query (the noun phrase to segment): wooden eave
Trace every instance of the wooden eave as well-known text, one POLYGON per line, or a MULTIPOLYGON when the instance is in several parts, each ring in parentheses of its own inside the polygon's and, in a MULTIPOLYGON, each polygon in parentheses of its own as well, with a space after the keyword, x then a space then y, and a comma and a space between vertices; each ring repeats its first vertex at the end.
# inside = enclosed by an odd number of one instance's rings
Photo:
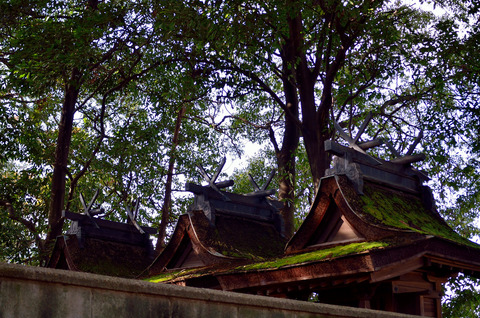
MULTIPOLYGON (((312 242, 312 238, 319 229, 325 228, 325 224, 329 222, 329 218, 325 217, 335 208, 359 234, 358 239, 362 238, 366 241, 377 241, 396 236, 400 241, 407 237, 428 236, 442 237, 462 245, 480 248, 480 246, 461 237, 451 229, 436 211, 423 205, 421 196, 403 192, 395 189, 386 188, 376 184, 365 183, 366 195, 359 195, 350 181, 344 176, 335 175, 322 179, 316 197, 308 215, 297 232, 288 243, 285 250, 286 254, 297 253, 312 250, 326 248, 329 244, 322 244, 315 246, 312 242)), ((342 242, 327 242, 333 244, 342 244, 342 242)))
POLYGON ((155 259, 152 263, 149 268, 149 275, 155 275, 161 272, 165 269, 167 265, 174 256, 176 252, 179 248, 186 234, 189 225, 189 221, 187 215, 181 215, 178 220, 173 234, 172 235, 169 244, 165 248, 155 259))
POLYGON ((314 201, 306 218, 298 230, 288 243, 285 250, 286 254, 296 253, 301 251, 310 250, 307 246, 310 239, 322 222, 327 212, 331 208, 338 208, 343 216, 347 219, 366 241, 379 240, 392 235, 392 232, 405 232, 404 230, 379 227, 371 224, 367 222, 357 214, 357 213, 351 206, 344 194, 344 189, 342 189, 341 184, 345 187, 350 187, 353 191, 353 186, 348 184, 349 182, 345 176, 330 176, 322 179, 314 201))
POLYGON ((57 268, 62 260, 64 260, 68 268, 61 268, 66 269, 74 271, 79 271, 74 262, 69 250, 68 246, 66 242, 66 236, 60 236, 56 238, 54 247, 51 256, 47 265, 47 267, 52 268, 57 268))
POLYGON ((251 262, 253 259, 260 260, 273 257, 277 257, 282 254, 285 241, 272 224, 244 218, 219 211, 214 225, 212 224, 202 211, 191 211, 180 217, 170 241, 165 249, 150 266, 149 276, 159 275, 166 270, 174 271, 185 267, 171 267, 171 262, 175 262, 184 251, 182 250, 187 246, 186 241, 188 241, 194 253, 203 263, 197 267, 236 262, 243 264, 246 260, 251 262))
POLYGON ((215 275, 221 285, 223 290, 238 291, 242 291, 248 289, 263 289, 268 287, 294 284, 303 285, 308 285, 318 284, 322 281, 338 280, 343 277, 356 277, 355 281, 360 278, 365 281, 372 270, 373 272, 373 265, 369 254, 358 254, 348 258, 348 261, 340 258, 322 262, 318 262, 275 269, 269 269, 254 271, 219 274, 215 275))
POLYGON ((480 273, 480 254, 475 250, 444 239, 432 237, 425 237, 413 243, 383 248, 332 258, 275 268, 267 268, 243 270, 241 266, 230 265, 222 269, 212 270, 207 273, 188 277, 178 277, 169 283, 191 285, 195 281, 201 279, 217 280, 222 290, 267 294, 282 291, 306 290, 318 288, 328 288, 332 286, 354 284, 362 282, 373 283, 388 281, 405 274, 420 270, 444 281, 449 277, 454 276, 460 271, 478 277, 480 273))
POLYGON ((180 216, 170 241, 163 252, 158 255, 149 268, 149 275, 156 275, 164 271, 167 267, 167 266, 177 253, 182 253, 181 249, 183 240, 189 240, 191 244, 194 254, 200 258, 204 265, 209 265, 220 262, 218 259, 228 258, 208 247, 203 244, 196 233, 194 224, 192 221, 190 214, 185 214, 180 216))
POLYGON ((183 285, 215 288, 266 295, 278 295, 312 290, 352 284, 374 284, 391 281, 412 273, 429 275, 433 279, 443 282, 460 272, 480 277, 480 246, 457 235, 435 212, 424 206, 420 196, 377 185, 368 185, 366 189, 370 196, 360 197, 346 176, 332 176, 322 179, 318 193, 308 215, 300 228, 288 243, 283 257, 275 256, 264 262, 243 259, 244 265, 240 265, 239 259, 230 262, 224 259, 216 264, 184 273, 180 272, 170 278, 164 275, 163 282, 183 285), (319 233, 333 220, 334 215, 338 221, 339 214, 359 235, 354 239, 349 241, 317 239, 319 233), (374 199, 379 196, 385 200, 387 206, 377 203, 374 199), (415 224, 415 220, 426 221, 415 224))

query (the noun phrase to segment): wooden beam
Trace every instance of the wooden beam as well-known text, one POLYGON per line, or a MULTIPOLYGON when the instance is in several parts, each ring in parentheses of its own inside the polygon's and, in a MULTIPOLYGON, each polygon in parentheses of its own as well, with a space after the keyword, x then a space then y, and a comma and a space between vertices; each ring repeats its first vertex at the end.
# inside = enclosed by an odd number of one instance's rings
POLYGON ((374 140, 362 143, 358 145, 358 146, 364 150, 369 150, 367 149, 373 148, 379 146, 383 144, 383 140, 381 139, 374 139, 374 140))
POLYGON ((401 275, 415 270, 420 268, 424 266, 424 261, 423 257, 414 256, 415 257, 402 261, 393 263, 393 264, 377 269, 372 273, 370 274, 371 282, 378 282, 390 279, 401 275))
POLYGON ((305 220, 302 224, 299 229, 287 244, 286 250, 286 254, 299 251, 299 250, 303 249, 314 234, 325 215, 331 203, 331 198, 327 195, 319 192, 316 196, 313 204, 305 220))
POLYGON ((407 293, 421 293, 426 292, 433 289, 434 285, 431 283, 424 280, 422 281, 393 281, 392 284, 392 292, 396 294, 407 293))
POLYGON ((426 256, 432 264, 436 264, 440 266, 446 266, 452 269, 454 268, 460 270, 460 269, 464 270, 468 270, 479 273, 480 271, 480 264, 476 264, 471 262, 469 263, 458 260, 452 259, 452 257, 446 257, 448 256, 443 257, 430 255, 426 255, 426 256))
POLYGON ((391 162, 398 164, 405 165, 411 164, 411 163, 423 161, 426 159, 426 155, 424 154, 419 154, 417 155, 409 155, 397 158, 392 159, 391 162))

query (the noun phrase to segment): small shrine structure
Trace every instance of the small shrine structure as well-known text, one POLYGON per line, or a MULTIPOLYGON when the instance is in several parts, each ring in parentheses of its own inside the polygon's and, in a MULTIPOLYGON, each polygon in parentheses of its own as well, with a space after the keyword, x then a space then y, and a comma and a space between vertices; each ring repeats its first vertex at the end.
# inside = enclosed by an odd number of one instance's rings
POLYGON ((156 233, 156 229, 139 225, 135 220, 138 213, 139 201, 136 202, 132 211, 126 206, 128 223, 113 222, 99 217, 105 212, 100 208, 94 208, 94 204, 98 194, 98 190, 92 199, 87 205, 81 193, 80 200, 84 209, 84 213, 75 213, 68 211, 63 211, 63 217, 72 221, 70 228, 65 235, 56 238, 55 244, 47 267, 129 278, 135 278, 144 272, 154 258, 154 250, 149 235, 156 233))
MULTIPOLYGON (((187 182, 186 189, 194 194, 194 203, 188 210, 186 214, 180 216, 173 234, 167 247, 155 260, 149 268, 150 275, 166 272, 182 272, 188 269, 199 268, 205 268, 212 273, 230 267, 273 258, 283 254, 286 239, 283 234, 283 223, 279 210, 283 204, 267 197, 273 194, 275 190, 267 190, 268 185, 273 177, 273 172, 266 183, 261 188, 251 179, 255 192, 243 195, 226 192, 221 190, 229 186, 233 185, 233 181, 216 182, 225 162, 225 157, 213 177, 209 176, 202 167, 198 167, 208 184, 204 187, 187 182)), ((189 281, 189 285, 194 286, 222 289, 215 279, 200 277, 189 281)))
POLYGON ((195 193, 195 203, 188 213, 180 217, 171 241, 149 269, 149 281, 303 300, 315 297, 319 302, 432 317, 441 317, 442 284, 459 273, 480 277, 480 246, 462 237, 452 230, 437 212, 430 189, 422 183, 429 179, 424 173, 412 167, 412 163, 423 160, 425 155, 412 155, 421 134, 403 157, 394 150, 395 159, 387 161, 370 156, 365 150, 384 144, 382 139, 359 144, 359 138, 368 123, 368 118, 355 138, 351 138, 336 124, 337 131, 350 145, 345 146, 332 141, 325 142, 325 149, 335 156, 333 167, 321 181, 315 199, 305 220, 293 237, 285 243, 274 209, 276 204, 262 196, 243 197, 219 190, 226 184, 215 183, 216 177, 210 179, 207 188, 188 184, 187 188, 195 193))

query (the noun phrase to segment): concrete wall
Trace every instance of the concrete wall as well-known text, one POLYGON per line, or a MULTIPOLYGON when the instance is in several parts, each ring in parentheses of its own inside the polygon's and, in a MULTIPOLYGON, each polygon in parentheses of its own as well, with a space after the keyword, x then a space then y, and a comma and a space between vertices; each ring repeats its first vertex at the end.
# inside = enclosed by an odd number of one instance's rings
POLYGON ((401 317, 406 318, 411 316, 359 309, 249 295, 196 288, 157 284, 135 280, 123 279, 84 273, 0 263, 0 318, 13 317, 43 317, 47 318, 88 317, 112 317, 116 318, 127 317, 141 318, 146 317, 220 317, 232 318, 241 317, 295 317, 299 318, 310 317, 363 317, 367 318, 384 317, 388 318, 401 317))

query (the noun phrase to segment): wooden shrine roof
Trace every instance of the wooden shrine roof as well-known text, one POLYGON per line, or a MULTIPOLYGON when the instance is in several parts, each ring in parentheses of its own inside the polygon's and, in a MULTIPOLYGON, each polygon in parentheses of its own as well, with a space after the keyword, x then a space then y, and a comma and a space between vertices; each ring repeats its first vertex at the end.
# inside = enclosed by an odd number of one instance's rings
POLYGON ((165 250, 159 255, 150 268, 150 274, 155 275, 167 269, 183 268, 228 263, 243 263, 243 260, 258 261, 272 258, 282 254, 286 241, 272 224, 244 218, 217 210, 214 224, 212 224, 203 211, 192 211, 180 216, 171 239, 165 250), (191 255, 186 255, 190 251, 191 255))
POLYGON ((85 238, 81 243, 76 235, 65 235, 57 237, 54 248, 47 267, 77 271, 127 278, 135 278, 142 274, 151 262, 153 258, 153 247, 128 244, 120 242, 109 241, 96 238, 85 238))
POLYGON ((480 278, 480 246, 462 237, 450 228, 436 210, 431 190, 422 184, 429 176, 411 165, 426 158, 423 154, 412 154, 421 137, 421 132, 403 157, 388 142, 379 139, 359 144, 359 139, 371 117, 371 113, 360 128, 355 138, 350 137, 335 121, 336 131, 349 143, 347 147, 332 141, 325 142, 325 150, 334 155, 333 166, 321 181, 309 213, 294 236, 280 250, 282 228, 273 205, 264 200, 265 187, 259 192, 261 201, 255 202, 250 198, 235 199, 218 190, 224 183, 214 183, 219 169, 213 178, 206 176, 209 186, 196 189, 195 209, 181 218, 169 245, 152 266, 150 281, 306 300, 313 291, 322 302, 435 317, 441 317, 442 284, 460 272, 480 278), (385 143, 395 156, 390 162, 370 156, 366 150, 385 143), (249 221, 244 223, 232 218, 224 234, 216 222, 227 216, 244 216, 249 221), (268 224, 277 231, 269 232, 251 226, 253 219, 264 227, 268 224), (253 209, 243 204, 248 201, 260 206, 253 209))
POLYGON ((151 263, 154 257, 154 249, 148 234, 156 234, 156 229, 144 226, 140 226, 136 223, 124 223, 105 220, 90 214, 90 209, 85 208, 86 213, 75 213, 68 211, 63 211, 63 216, 73 222, 65 235, 57 237, 47 267, 107 275, 128 278, 135 278, 142 274, 151 263))
POLYGON ((289 242, 286 248, 287 253, 299 251, 307 246, 330 209, 338 207, 348 222, 354 226, 364 240, 377 240, 391 236, 397 237, 418 234, 425 236, 433 236, 446 239, 464 245, 477 248, 480 246, 454 232, 438 213, 430 202, 429 191, 424 191, 418 195, 382 186, 372 182, 364 182, 363 196, 358 194, 346 176, 331 176, 323 179, 317 195, 309 213, 299 229, 289 242))
POLYGON ((267 294, 273 290, 311 288, 325 284, 369 282, 377 282, 420 269, 427 270, 440 276, 447 277, 462 271, 475 276, 480 276, 480 246, 458 235, 447 225, 421 193, 414 194, 389 188, 366 181, 363 188, 364 195, 358 194, 354 186, 347 177, 335 175, 322 179, 318 194, 305 221, 286 246, 284 254, 265 261, 251 260, 244 264, 226 263, 187 269, 171 270, 150 278, 150 281, 216 288, 267 294), (326 232, 330 233, 329 237, 321 234, 326 232))
POLYGON ((215 182, 225 162, 225 157, 212 178, 205 172, 203 168, 199 167, 208 185, 204 186, 187 183, 186 189, 194 194, 194 200, 187 213, 180 216, 173 234, 165 250, 161 252, 149 268, 149 275, 156 275, 166 271, 185 270, 191 268, 206 267, 225 267, 242 264, 246 262, 261 261, 283 255, 286 239, 283 234, 283 220, 280 215, 279 210, 284 204, 268 197, 276 191, 266 189, 273 176, 273 171, 265 184, 261 188, 251 179, 255 192, 244 195, 219 190, 233 185, 233 181, 215 182))

